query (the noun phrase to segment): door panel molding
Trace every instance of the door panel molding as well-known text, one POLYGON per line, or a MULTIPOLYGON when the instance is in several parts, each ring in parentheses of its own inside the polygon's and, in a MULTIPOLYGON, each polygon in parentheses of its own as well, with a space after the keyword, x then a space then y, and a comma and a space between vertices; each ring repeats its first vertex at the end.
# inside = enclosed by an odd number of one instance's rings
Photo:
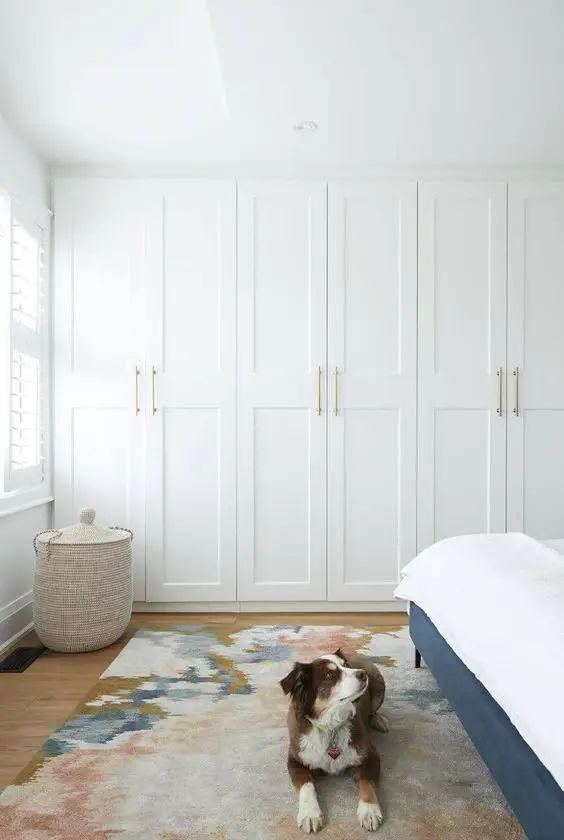
POLYGON ((239 183, 238 192, 238 600, 311 600, 326 599, 326 393, 321 394, 321 415, 319 409, 319 367, 326 381, 326 186, 320 182, 264 181, 239 183))
POLYGON ((329 305, 329 371, 339 370, 338 412, 329 411, 328 478, 328 543, 329 599, 337 600, 390 599, 398 582, 400 567, 414 557, 416 541, 416 331, 417 279, 416 260, 417 186, 414 182, 394 183, 348 181, 329 184, 329 305))
POLYGON ((145 599, 145 531, 144 418, 135 411, 135 367, 139 367, 139 394, 144 390, 145 272, 143 245, 150 222, 150 205, 145 187, 141 182, 71 178, 55 180, 54 199, 56 215, 53 284, 57 304, 53 308, 54 332, 54 461, 54 522, 58 525, 76 522, 79 507, 95 506, 99 523, 129 527, 133 532, 134 599, 145 599))
POLYGON ((508 530, 523 531, 538 539, 560 538, 564 532, 564 514, 560 501, 564 496, 564 376, 564 332, 561 327, 564 303, 564 182, 522 182, 509 185, 508 248, 508 362, 510 373, 508 404, 508 467, 507 474, 508 530), (519 368, 519 414, 515 414, 516 383, 512 371, 519 368))
POLYGON ((506 369, 506 185, 501 183, 424 183, 419 186, 418 399, 418 551, 443 537, 463 533, 506 530, 506 369), (498 415, 499 389, 498 367, 502 370, 502 412, 498 415))
POLYGON ((145 244, 152 282, 148 294, 150 320, 148 357, 155 370, 154 394, 147 388, 147 601, 233 601, 236 596, 236 194, 233 181, 181 181, 153 183, 155 217, 152 237, 145 244))

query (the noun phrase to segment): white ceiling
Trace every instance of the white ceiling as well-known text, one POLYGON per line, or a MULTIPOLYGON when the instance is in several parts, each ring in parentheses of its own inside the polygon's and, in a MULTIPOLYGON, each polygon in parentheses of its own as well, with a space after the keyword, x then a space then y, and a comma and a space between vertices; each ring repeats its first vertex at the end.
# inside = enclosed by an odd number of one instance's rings
POLYGON ((564 0, 208 0, 0 0, 0 112, 45 158, 53 163, 235 163, 425 165, 564 165, 564 0), (303 120, 315 120, 319 127, 316 133, 296 133, 291 126, 303 120))

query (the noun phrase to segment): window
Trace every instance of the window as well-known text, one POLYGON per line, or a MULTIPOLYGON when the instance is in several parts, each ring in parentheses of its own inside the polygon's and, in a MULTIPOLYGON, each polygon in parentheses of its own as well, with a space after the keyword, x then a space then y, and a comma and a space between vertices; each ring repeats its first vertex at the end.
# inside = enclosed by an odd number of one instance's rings
POLYGON ((45 482, 48 450, 48 405, 49 383, 46 260, 46 225, 5 193, 0 193, 0 283, 2 322, 0 356, 2 367, 0 405, 4 457, 0 488, 4 494, 36 488, 45 482))

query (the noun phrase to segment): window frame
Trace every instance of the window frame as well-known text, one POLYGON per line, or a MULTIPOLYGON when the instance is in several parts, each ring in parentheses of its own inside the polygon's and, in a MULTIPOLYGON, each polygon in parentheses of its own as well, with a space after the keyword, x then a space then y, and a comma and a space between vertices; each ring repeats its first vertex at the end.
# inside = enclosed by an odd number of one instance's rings
POLYGON ((5 205, 0 224, 3 228, 0 232, 0 436, 2 448, 2 456, 0 462, 0 515, 52 500, 51 439, 51 368, 50 279, 50 214, 47 209, 14 198, 7 189, 0 189, 0 199, 5 205), (35 349, 39 363, 41 414, 40 422, 43 432, 41 452, 42 467, 32 467, 24 473, 11 475, 10 431, 11 417, 11 389, 12 349, 20 350, 20 342, 13 340, 17 333, 25 333, 26 329, 12 319, 12 289, 13 285, 12 260, 13 224, 16 217, 25 227, 30 226, 40 229, 43 252, 43 270, 41 296, 38 317, 38 333, 35 349))

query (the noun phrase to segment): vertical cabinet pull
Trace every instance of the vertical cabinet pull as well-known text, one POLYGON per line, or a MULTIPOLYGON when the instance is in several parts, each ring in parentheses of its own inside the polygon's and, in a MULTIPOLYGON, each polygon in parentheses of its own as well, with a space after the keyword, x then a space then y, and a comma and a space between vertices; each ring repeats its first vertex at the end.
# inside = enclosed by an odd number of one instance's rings
POLYGON ((155 367, 156 366, 152 366, 152 415, 156 414, 157 410, 156 403, 156 379, 157 371, 155 367))
POLYGON ((339 392, 338 388, 339 376, 339 368, 335 366, 334 377, 335 383, 334 394, 334 413, 337 417, 339 413, 339 392))
POLYGON ((503 369, 501 366, 497 368, 498 388, 498 398, 497 415, 502 418, 503 414, 503 369))
POLYGON ((320 417, 322 413, 322 385, 323 369, 319 365, 317 373, 317 413, 320 417))
POLYGON ((513 371, 513 375, 515 379, 515 401, 513 411, 514 414, 517 418, 519 415, 519 379, 520 369, 517 365, 513 371))
POLYGON ((139 386, 140 368, 136 364, 135 369, 135 415, 139 415, 140 411, 139 398, 139 386))

